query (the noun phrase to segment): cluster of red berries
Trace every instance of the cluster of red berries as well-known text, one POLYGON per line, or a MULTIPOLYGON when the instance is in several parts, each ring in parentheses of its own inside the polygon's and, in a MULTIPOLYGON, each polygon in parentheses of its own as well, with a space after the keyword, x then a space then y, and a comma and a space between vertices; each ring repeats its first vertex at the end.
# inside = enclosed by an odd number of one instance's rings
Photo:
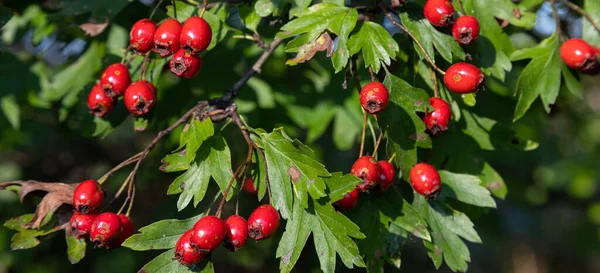
POLYGON ((480 26, 477 19, 475 17, 464 15, 460 16, 455 21, 456 12, 451 1, 449 0, 428 0, 424 7, 424 15, 432 25, 439 27, 447 27, 452 25, 452 34, 457 42, 463 45, 470 45, 478 38, 480 31, 480 26))
POLYGON ((122 243, 134 233, 134 229, 131 221, 129 217, 123 214, 117 214, 110 212, 106 212, 98 214, 95 211, 102 203, 104 199, 104 194, 98 182, 94 180, 86 180, 78 185, 74 191, 72 203, 76 210, 69 221, 70 233, 79 238, 83 238, 87 235, 96 246, 108 249, 120 247, 122 243))
POLYGON ((185 232, 177 241, 175 251, 175 259, 184 265, 191 266, 200 262, 211 252, 223 244, 224 247, 233 252, 237 251, 246 244, 248 237, 257 241, 269 238, 275 234, 279 226, 280 220, 279 213, 270 205, 265 204, 258 207, 249 216, 248 221, 239 215, 233 215, 229 217, 224 222, 221 218, 214 216, 207 216, 203 217, 197 221, 193 228, 185 232))
POLYGON ((560 52, 561 57, 566 64, 570 67, 584 73, 591 74, 598 74, 600 71, 600 49, 593 46, 589 44, 585 41, 577 38, 567 40, 561 47, 560 52))

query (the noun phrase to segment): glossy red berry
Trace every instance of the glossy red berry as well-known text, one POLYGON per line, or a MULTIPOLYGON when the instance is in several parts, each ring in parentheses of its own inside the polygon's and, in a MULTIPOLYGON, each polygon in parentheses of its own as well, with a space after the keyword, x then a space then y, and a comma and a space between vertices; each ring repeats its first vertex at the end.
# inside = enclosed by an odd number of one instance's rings
POLYGON ((411 184, 416 191, 420 194, 430 199, 435 199, 440 194, 441 190, 441 180, 439 174, 436 169, 432 165, 425 163, 418 163, 411 169, 410 176, 410 180, 411 184))
POLYGON ((191 53, 182 48, 175 53, 169 63, 171 72, 178 76, 183 77, 188 79, 192 78, 197 75, 201 68, 202 64, 201 58, 197 55, 195 53, 191 53))
POLYGON ((225 223, 227 228, 227 235, 224 242, 224 246, 229 250, 234 252, 239 250, 243 246, 245 245, 248 238, 248 226, 247 221, 242 217, 237 215, 233 215, 228 217, 225 223))
POLYGON ((581 39, 574 38, 569 40, 562 44, 560 51, 560 54, 564 62, 571 68, 583 71, 588 71, 594 69, 600 65, 600 51, 596 48, 590 45, 585 41, 581 39))
POLYGON ((175 19, 170 18, 166 20, 159 25, 154 35, 154 46, 153 51, 157 52, 162 57, 170 56, 177 51, 180 47, 180 37, 182 26, 180 22, 175 19))
POLYGON ((82 238, 85 236, 90 234, 92 226, 97 216, 96 214, 83 214, 76 211, 72 216, 69 223, 70 229, 70 233, 74 235, 74 236, 78 238, 82 238))
POLYGON ((440 27, 444 27, 448 26, 452 23, 455 12, 454 8, 450 0, 429 0, 425 3, 424 10, 424 15, 427 19, 432 25, 440 27))
POLYGON ((126 66, 120 63, 116 63, 107 67, 104 71, 100 79, 101 86, 109 97, 117 97, 123 95, 126 89, 131 83, 131 78, 128 70, 126 66))
POLYGON ((127 216, 123 214, 118 215, 121 221, 121 228, 120 233, 118 238, 115 242, 115 247, 120 247, 123 242, 131 236, 132 236, 134 232, 134 228, 131 219, 127 216))
POLYGON ((175 259, 182 264, 187 266, 191 266, 200 262, 205 258, 204 254, 198 252, 191 246, 190 241, 193 231, 194 230, 188 230, 179 238, 176 244, 175 251, 175 259))
POLYGON ((141 54, 149 52, 153 48, 154 44, 154 35, 157 29, 157 27, 155 23, 149 19, 145 18, 138 21, 132 26, 130 33, 130 45, 132 49, 137 53, 141 54))
POLYGON ((358 187, 361 191, 365 191, 375 187, 378 182, 380 174, 380 170, 376 160, 370 156, 362 156, 354 162, 350 172, 353 175, 361 179, 362 183, 358 187))
POLYGON ((372 114, 376 114, 383 110, 387 107, 389 100, 389 93, 386 87, 382 83, 376 82, 371 82, 363 87, 360 92, 360 102, 362 106, 368 113, 372 114))
POLYGON ((193 232, 190 239, 191 244, 198 252, 207 253, 215 249, 222 243, 225 238, 227 231, 225 223, 222 219, 214 216, 206 216, 199 219, 196 223, 193 228, 193 232))
POLYGON ((115 246, 115 241, 118 240, 121 232, 122 226, 120 217, 116 214, 111 212, 107 212, 100 214, 96 217, 91 229, 90 234, 90 240, 98 246, 98 247, 111 248, 115 246))
POLYGON ((482 87, 485 77, 479 68, 471 64, 462 62, 451 65, 444 76, 444 82, 448 89, 454 92, 459 93, 470 93, 479 91, 482 87))
POLYGON ((101 188, 100 184, 94 180, 87 180, 80 183, 75 189, 73 194, 72 203, 76 210, 84 214, 90 213, 96 210, 102 203, 104 199, 104 193, 101 188))
POLYGON ((153 108, 156 102, 156 91, 154 87, 150 82, 141 80, 133 83, 129 86, 125 92, 124 98, 124 102, 126 107, 128 111, 137 116, 145 115, 153 108))
POLYGON ((358 188, 354 188, 351 192, 345 194, 342 199, 339 200, 332 204, 334 205, 334 206, 340 210, 349 210, 355 207, 358 201, 359 196, 359 192, 358 188))
POLYGON ((203 51, 207 49, 211 41, 212 37, 212 31, 210 26, 202 17, 192 16, 187 19, 183 25, 181 30, 180 41, 180 45, 187 50, 193 52, 198 52, 203 51))
POLYGON ((384 191, 388 189, 392 184, 394 180, 396 172, 394 167, 389 161, 385 160, 382 160, 378 162, 378 163, 380 171, 379 183, 380 189, 384 191))
POLYGON ((469 45, 473 43, 478 37, 480 32, 480 26, 478 21, 475 17, 469 16, 460 16, 453 25, 452 29, 452 33, 454 37, 457 42, 463 45, 469 45))
POLYGON ((248 219, 248 235, 252 238, 257 241, 269 238, 275 234, 279 226, 280 220, 279 214, 276 209, 270 205, 266 204, 260 206, 254 210, 251 214, 248 219))
POLYGON ((91 114, 96 116, 101 117, 105 115, 113 109, 115 103, 114 99, 106 95, 104 91, 98 82, 92 89, 88 96, 87 104, 91 114))
POLYGON ((429 112, 425 115, 424 122, 427 128, 433 136, 443 132, 447 130, 449 123, 451 119, 451 111, 450 107, 448 103, 442 99, 438 98, 430 98, 430 105, 435 109, 431 112, 429 112))
POLYGON ((257 194, 258 192, 259 191, 255 188, 254 183, 252 177, 247 177, 244 183, 243 188, 245 191, 251 194, 257 194))

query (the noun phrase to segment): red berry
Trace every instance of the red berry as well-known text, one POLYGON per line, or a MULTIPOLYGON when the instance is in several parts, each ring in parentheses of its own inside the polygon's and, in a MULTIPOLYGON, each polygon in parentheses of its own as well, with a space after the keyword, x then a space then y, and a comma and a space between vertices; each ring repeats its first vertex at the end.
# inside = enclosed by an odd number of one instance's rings
POLYGON ((100 83, 105 92, 107 96, 114 97, 122 96, 126 89, 130 85, 131 81, 129 72, 126 66, 120 63, 116 63, 107 67, 104 71, 100 79, 100 83))
POLYGON ((574 38, 568 40, 561 46, 560 53, 563 60, 569 67, 579 70, 584 71, 588 71, 593 70, 599 66, 600 66, 600 50, 590 45, 585 41, 581 39, 574 38))
POLYGON ((258 192, 254 185, 254 183, 252 177, 247 177, 245 181, 243 187, 243 189, 247 192, 251 194, 257 194, 258 192))
POLYGON ((175 259, 182 264, 187 266, 191 266, 200 262, 205 258, 204 254, 198 252, 191 246, 190 241, 193 231, 194 230, 188 230, 179 238, 176 244, 175 253, 175 259))
POLYGON ((252 238, 257 241, 269 238, 275 234, 279 226, 280 221, 280 217, 278 211, 270 205, 266 204, 260 206, 254 210, 251 214, 248 219, 248 235, 252 238))
POLYGON ((194 53, 191 53, 182 48, 175 53, 169 63, 171 72, 178 76, 183 77, 188 79, 192 78, 197 75, 201 68, 202 64, 201 58, 194 53))
POLYGON ((451 91, 459 93, 468 93, 477 92, 481 88, 484 81, 485 77, 479 68, 471 64, 463 62, 458 63, 454 64, 448 68, 444 77, 444 83, 451 91))
POLYGON ((359 196, 359 192, 358 188, 354 188, 351 192, 345 194, 342 199, 339 200, 332 204, 334 205, 334 206, 340 210, 349 210, 356 206, 359 196))
POLYGON ((86 180, 79 184, 74 191, 72 201, 74 206, 76 210, 84 214, 90 213, 96 210, 102 203, 104 199, 104 193, 101 188, 97 181, 93 180, 86 180))
POLYGON ((132 236, 134 232, 134 228, 131 219, 127 216, 123 214, 118 215, 121 221, 121 227, 120 234, 118 238, 115 242, 115 247, 120 247, 123 242, 131 236, 132 236))
POLYGON ((116 214, 111 212, 105 212, 97 216, 92 226, 90 234, 90 240, 94 243, 99 247, 103 247, 108 249, 113 247, 115 245, 115 241, 118 240, 120 235, 122 226, 120 217, 116 214))
POLYGON ((382 83, 376 82, 371 82, 363 87, 360 92, 360 102, 362 106, 368 113, 372 114, 376 114, 386 108, 388 104, 389 100, 389 93, 386 87, 382 83))
POLYGON ((88 102, 87 100, 88 107, 91 113, 96 116, 101 117, 111 111, 115 103, 114 99, 106 95, 100 84, 98 82, 92 89, 88 96, 88 102))
POLYGON ((480 32, 480 26, 477 19, 471 16, 460 16, 455 23, 452 28, 452 33, 454 37, 457 42, 463 45, 469 45, 473 43, 478 37, 480 32))
POLYGON ((154 106, 156 102, 156 91, 153 84, 147 81, 141 80, 133 83, 129 86, 125 92, 124 98, 124 102, 127 110, 133 114, 138 116, 147 114, 154 106))
POLYGON ((177 51, 180 47, 180 43, 179 43, 182 26, 180 22, 175 19, 170 18, 166 20, 160 24, 156 31, 154 35, 154 46, 153 51, 159 53, 161 57, 165 57, 171 55, 177 51))
POLYGON ((441 180, 439 175, 435 168, 431 165, 426 163, 417 163, 412 169, 410 173, 410 181, 414 189, 420 194, 430 199, 434 200, 438 196, 441 191, 441 180))
POLYGON ((92 226, 97 215, 95 214, 83 214, 76 211, 72 216, 69 223, 70 229, 71 234, 78 238, 82 238, 85 236, 90 234, 92 226))
POLYGON ((426 114, 424 120, 426 126, 429 131, 434 135, 441 133, 447 130, 451 117, 451 111, 450 107, 448 103, 442 99, 438 98, 430 98, 430 103, 434 110, 426 114))
POLYGON ((380 188, 384 191, 388 189, 392 184, 394 180, 395 176, 395 170, 394 166, 388 161, 386 160, 382 160, 378 162, 378 163, 380 171, 379 184, 380 188))
POLYGON ((210 252, 218 247, 222 243, 225 238, 227 231, 226 225, 223 220, 217 217, 213 216, 205 216, 200 219, 194 226, 190 241, 192 246, 198 251, 204 253, 210 252))
POLYGON ((248 228, 247 221, 243 217, 236 215, 232 215, 227 219, 225 223, 227 228, 227 235, 225 239, 224 244, 225 248, 229 249, 229 250, 234 252, 239 250, 243 246, 244 246, 248 238, 248 228))
POLYGON ((452 23, 455 12, 454 8, 450 0, 428 0, 424 7, 424 15, 432 25, 440 27, 444 27, 448 26, 452 23))
POLYGON ((133 50, 138 53, 141 54, 149 52, 154 46, 154 35, 156 31, 157 27, 155 23, 149 19, 145 18, 138 21, 132 26, 130 33, 130 45, 133 50))
POLYGON ((378 182, 380 174, 379 166, 374 158, 370 156, 362 156, 354 162, 350 172, 353 175, 360 178, 362 182, 358 187, 361 191, 365 191, 370 189, 374 187, 378 182))
POLYGON ((181 28, 180 43, 181 47, 193 52, 198 52, 203 51, 207 49, 211 41, 212 37, 212 31, 210 26, 202 17, 192 16, 187 19, 183 25, 182 30, 181 28))

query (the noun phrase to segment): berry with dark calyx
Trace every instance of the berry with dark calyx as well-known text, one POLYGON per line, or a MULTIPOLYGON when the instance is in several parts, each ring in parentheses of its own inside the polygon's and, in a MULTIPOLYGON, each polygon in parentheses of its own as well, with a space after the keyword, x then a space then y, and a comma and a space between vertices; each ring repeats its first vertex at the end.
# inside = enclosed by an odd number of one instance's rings
POLYGON ((154 85, 147 81, 141 80, 133 83, 129 86, 125 92, 124 98, 124 102, 126 107, 128 111, 137 116, 145 115, 153 108, 156 102, 156 91, 154 85))
POLYGON ((198 52, 203 51, 207 49, 211 41, 212 37, 212 30, 210 26, 203 18, 196 16, 192 16, 187 19, 184 23, 181 30, 180 41, 181 47, 191 52, 198 52))
POLYGON ((243 189, 247 192, 251 194, 257 194, 258 192, 258 191, 254 185, 254 183, 252 177, 247 177, 245 181, 244 182, 243 189))
POLYGON ((384 191, 388 189, 392 184, 394 180, 396 172, 394 167, 389 161, 385 160, 382 160, 378 162, 378 163, 380 171, 379 184, 381 190, 384 191))
POLYGON ((180 37, 182 26, 180 22, 175 19, 170 18, 161 23, 158 27, 154 35, 154 46, 153 51, 157 52, 162 57, 166 57, 171 55, 177 51, 180 47, 180 37))
POLYGON ((585 41, 581 39, 574 38, 569 40, 562 44, 560 51, 560 55, 563 60, 569 67, 585 72, 593 70, 599 66, 600 66, 600 50, 592 46, 585 41))
POLYGON ((99 83, 92 88, 92 89, 88 96, 88 100, 87 102, 90 113, 96 116, 101 117, 105 115, 113 109, 115 101, 112 97, 107 96, 99 83))
POLYGON ((100 184, 94 180, 86 180, 79 184, 75 189, 73 195, 72 202, 75 209, 81 213, 86 214, 90 213, 96 210, 102 203, 104 199, 104 193, 101 188, 100 184))
POLYGON ((134 232, 134 228, 132 222, 130 218, 124 214, 120 214, 118 215, 121 221, 121 229, 120 234, 118 238, 115 242, 114 247, 120 247, 123 242, 131 236, 132 236, 134 232))
POLYGON ((112 97, 117 97, 123 95, 126 89, 131 83, 131 78, 128 70, 126 66, 120 63, 116 63, 107 67, 104 71, 100 79, 100 83, 102 88, 105 92, 107 96, 112 97))
POLYGON ((97 216, 96 214, 83 214, 75 211, 72 216, 69 223, 70 229, 70 234, 74 235, 77 238, 82 238, 85 236, 90 234, 92 226, 97 216))
POLYGON ((359 196, 359 192, 358 188, 354 188, 351 192, 345 194, 342 199, 339 200, 332 204, 334 205, 334 206, 340 210, 349 210, 356 206, 359 196))
POLYGON ((96 246, 105 248, 109 249, 114 247, 116 239, 118 240, 121 232, 122 226, 120 217, 116 214, 111 212, 104 212, 96 217, 91 229, 90 235, 90 239, 96 246))
POLYGON ((436 169, 432 165, 425 163, 418 163, 411 169, 410 176, 410 180, 411 184, 416 191, 420 194, 432 200, 437 198, 441 191, 441 180, 439 174, 436 169))
POLYGON ((479 91, 482 87, 485 77, 480 69, 473 65, 468 63, 462 62, 454 64, 448 68, 444 77, 444 82, 447 88, 452 91, 458 93, 471 93, 479 91))
POLYGON ((445 100, 438 98, 430 98, 430 103, 434 110, 426 114, 424 118, 424 122, 427 128, 432 135, 436 135, 443 132, 447 130, 451 117, 451 110, 449 104, 445 100))
POLYGON ((387 107, 389 100, 389 93, 386 87, 382 83, 376 82, 371 82, 363 87, 360 92, 360 102, 362 106, 368 113, 372 114, 376 114, 383 110, 387 107))
POLYGON ((195 250, 199 252, 206 253, 212 251, 218 247, 222 243, 226 236, 227 230, 225 223, 222 219, 214 216, 206 216, 198 220, 194 226, 190 241, 195 250))
POLYGON ((175 251, 175 259, 180 263, 187 266, 191 266, 200 262, 206 257, 203 253, 198 252, 191 246, 190 241, 193 231, 194 230, 188 230, 179 238, 176 244, 175 251))
POLYGON ((453 18, 455 14, 454 8, 450 0, 429 0, 425 3, 424 10, 424 15, 431 24, 435 26, 442 27, 447 27, 453 22, 453 18))
POLYGON ((463 45, 469 45, 473 43, 478 37, 480 32, 480 26, 478 21, 475 17, 469 16, 460 16, 453 25, 452 29, 452 33, 454 37, 457 42, 463 45))
POLYGON ((248 235, 256 241, 257 241, 269 238, 275 234, 279 226, 280 222, 280 218, 279 214, 276 209, 270 205, 266 204, 260 206, 254 210, 251 214, 248 219, 248 235))
POLYGON ((154 35, 157 29, 156 25, 151 19, 145 18, 136 22, 132 27, 130 31, 130 45, 132 50, 139 54, 147 53, 153 48, 154 44, 154 35))
POLYGON ((350 172, 353 175, 361 179, 362 183, 358 187, 361 191, 365 191, 375 187, 378 182, 380 174, 380 170, 376 160, 370 156, 362 156, 354 162, 350 172))
POLYGON ((183 77, 188 79, 192 78, 197 75, 201 68, 202 64, 201 58, 194 53, 191 53, 182 48, 173 55, 169 63, 170 68, 171 72, 178 76, 183 77))
POLYGON ((233 252, 238 251, 241 247, 245 245, 248 238, 248 226, 247 221, 242 217, 237 215, 229 216, 225 222, 227 229, 227 235, 224 241, 224 247, 233 252))

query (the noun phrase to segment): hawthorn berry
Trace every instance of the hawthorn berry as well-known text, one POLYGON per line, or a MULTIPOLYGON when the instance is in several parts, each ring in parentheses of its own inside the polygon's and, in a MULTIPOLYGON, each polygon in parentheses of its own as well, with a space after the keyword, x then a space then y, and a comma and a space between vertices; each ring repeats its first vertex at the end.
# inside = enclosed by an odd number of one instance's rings
POLYGON ((202 64, 201 58, 197 55, 195 53, 191 53, 182 48, 175 53, 169 63, 170 68, 171 72, 178 76, 183 77, 188 79, 192 78, 197 75, 201 68, 202 64))
POLYGON ((100 84, 98 82, 92 89, 88 96, 87 102, 90 113, 96 116, 101 117, 105 115, 113 109, 115 103, 114 99, 106 95, 100 84))
POLYGON ((363 87, 360 92, 360 102, 362 106, 368 113, 372 114, 376 114, 383 110, 387 107, 389 100, 389 93, 386 87, 382 83, 376 82, 371 82, 363 87))
POLYGON ((342 199, 339 200, 332 204, 334 205, 334 206, 340 210, 349 210, 356 206, 359 196, 359 192, 358 188, 354 188, 351 192, 345 194, 342 199))
POLYGON ((469 45, 473 43, 478 37, 480 32, 480 26, 478 21, 475 17, 469 16, 460 16, 453 25, 452 29, 452 33, 454 37, 457 42, 463 45, 469 45))
POLYGON ((227 233, 227 229, 224 221, 216 216, 206 216, 198 220, 194 226, 190 241, 191 244, 197 252, 207 253, 215 249, 222 243, 225 238, 227 233))
POLYGON ((153 48, 154 44, 154 35, 157 29, 156 25, 151 19, 145 18, 136 22, 132 27, 130 33, 130 45, 132 49, 137 53, 141 54, 149 52, 153 48))
POLYGON ((269 238, 275 234, 279 226, 280 220, 279 214, 276 209, 270 205, 266 204, 260 206, 253 211, 250 215, 248 219, 248 235, 256 241, 257 241, 269 238))
POLYGON ((212 37, 212 31, 210 26, 203 18, 196 16, 192 16, 187 19, 184 23, 181 30, 180 39, 180 45, 187 50, 194 52, 198 52, 203 51, 207 49, 211 41, 212 37))
POLYGON ((379 166, 377 162, 373 157, 369 156, 362 156, 353 163, 350 173, 355 176, 361 179, 362 183, 358 187, 361 191, 365 191, 375 187, 378 182, 380 174, 379 166))
POLYGON ((123 242, 131 236, 132 236, 134 232, 134 228, 131 219, 127 216, 123 214, 118 215, 121 221, 121 228, 119 236, 115 243, 114 247, 120 247, 123 242))
POLYGON ((87 180, 80 183, 75 189, 73 195, 72 202, 75 209, 81 213, 86 214, 90 213, 96 210, 102 203, 104 199, 104 193, 101 188, 100 184, 94 180, 87 180))
POLYGON ((410 176, 410 180, 411 184, 416 191, 420 194, 432 200, 437 198, 441 191, 441 180, 439 174, 436 169, 432 165, 425 163, 418 163, 411 169, 410 176))
POLYGON ((180 263, 187 266, 191 266, 198 263, 204 259, 205 257, 203 253, 198 252, 191 246, 190 241, 193 231, 194 230, 188 230, 179 238, 176 244, 175 251, 175 259, 180 263))
POLYGON ((258 192, 259 191, 255 188, 254 183, 252 177, 247 177, 244 182, 243 189, 247 192, 251 194, 257 194, 258 192))
POLYGON ((463 62, 458 63, 454 64, 448 68, 444 77, 444 82, 448 89, 454 92, 459 93, 470 93, 479 91, 484 81, 485 77, 479 68, 471 64, 463 62))
POLYGON ((158 27, 154 35, 154 46, 153 51, 157 52, 162 57, 166 57, 171 55, 177 51, 180 47, 180 37, 182 26, 180 22, 175 19, 170 18, 161 23, 158 27))
POLYGON ((426 114, 424 118, 424 122, 427 128, 433 136, 443 132, 447 130, 451 117, 451 110, 449 104, 444 100, 439 98, 430 98, 430 103, 434 110, 426 114))
POLYGON ((90 233, 90 240, 94 243, 99 247, 103 247, 109 249, 115 246, 115 241, 119 239, 122 227, 121 219, 117 214, 110 212, 105 212, 98 215, 92 225, 90 233))
POLYGON ((233 252, 238 251, 241 247, 245 245, 248 238, 248 226, 247 221, 242 217, 237 215, 229 216, 225 222, 227 229, 227 235, 224 241, 224 247, 233 252))
POLYGON ((97 216, 96 214, 85 214, 75 211, 72 216, 69 223, 70 228, 70 233, 77 238, 82 238, 87 235, 89 235, 94 221, 97 216))
POLYGON ((392 184, 394 180, 396 171, 394 167, 389 161, 385 160, 380 160, 378 164, 380 171, 379 183, 380 189, 384 191, 388 189, 392 184))
POLYGON ((124 97, 124 102, 126 107, 128 111, 137 116, 145 115, 153 108, 156 102, 156 91, 154 85, 147 81, 141 80, 133 83, 126 89, 124 97))
POLYGON ((105 92, 107 96, 112 97, 117 97, 123 95, 126 89, 131 83, 131 78, 128 70, 126 66, 120 63, 112 64, 105 69, 100 79, 100 83, 102 88, 105 92))
POLYGON ((600 66, 600 50, 592 46, 585 41, 581 39, 574 38, 568 40, 561 46, 560 53, 562 59, 569 67, 585 72, 593 70, 599 66, 600 66))
POLYGON ((435 26, 442 27, 447 27, 452 23, 455 12, 454 8, 450 0, 429 0, 425 3, 424 10, 424 15, 431 24, 435 26))

